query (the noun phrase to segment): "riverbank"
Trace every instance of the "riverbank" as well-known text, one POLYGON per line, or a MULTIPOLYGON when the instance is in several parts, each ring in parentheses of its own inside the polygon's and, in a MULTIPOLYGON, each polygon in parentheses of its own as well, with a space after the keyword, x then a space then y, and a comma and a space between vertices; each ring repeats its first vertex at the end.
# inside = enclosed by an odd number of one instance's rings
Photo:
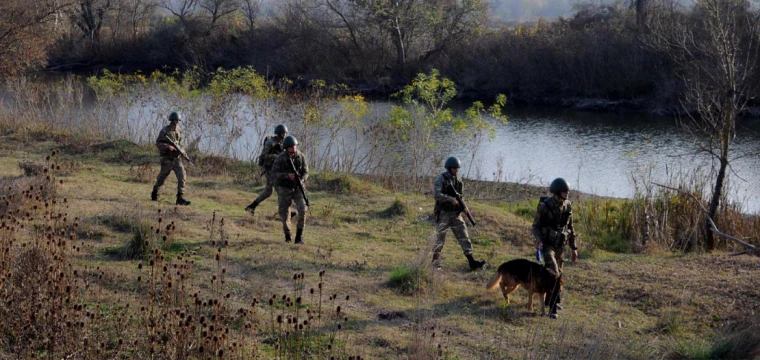
MULTIPOLYGON (((6 199, 35 177, 32 164, 43 164, 54 149, 58 152, 51 161, 62 167, 55 174, 62 182, 55 193, 68 217, 78 222, 75 241, 65 250, 74 270, 67 275, 86 284, 62 307, 72 317, 80 318, 73 306, 81 303, 96 314, 72 340, 82 358, 118 357, 147 358, 153 351, 180 358, 179 348, 212 356, 197 344, 215 344, 211 332, 224 339, 225 358, 289 357, 284 348, 304 356, 388 358, 434 358, 439 351, 443 358, 470 358, 475 354, 483 358, 693 358, 701 354, 731 358, 754 358, 760 354, 756 319, 760 305, 753 291, 760 286, 760 258, 749 256, 730 257, 720 253, 705 255, 676 255, 652 245, 648 254, 611 253, 593 246, 593 239, 583 237, 579 262, 566 264, 566 307, 556 322, 527 312, 525 292, 518 290, 509 306, 503 305, 500 294, 483 290, 494 269, 470 273, 451 233, 444 249, 444 271, 433 272, 429 265, 429 248, 433 233, 431 196, 418 192, 396 192, 354 176, 314 173, 308 185, 312 206, 307 217, 304 246, 285 244, 276 215, 276 195, 262 204, 254 217, 241 210, 263 187, 246 164, 192 153, 197 166, 188 168, 188 207, 173 206, 175 180, 170 176, 158 202, 149 201, 150 188, 158 169, 153 147, 121 141, 80 141, 37 133, 6 133, 0 146, 0 174, 6 199), (125 253, 138 228, 171 223, 167 238, 149 237, 153 251, 137 256, 125 253), (286 334, 285 321, 300 312, 299 320, 324 308, 323 318, 298 332, 286 334), (150 325, 152 303, 167 330, 187 331, 192 342, 173 334, 150 325), (171 287, 162 266, 189 266, 171 287), (175 290, 171 305, 159 296, 167 287, 175 290), (180 314, 195 329, 179 326, 180 314), (411 287, 397 285, 406 277, 411 287), (197 299, 209 308, 191 305, 197 299)), ((479 225, 470 231, 476 256, 495 266, 508 259, 533 257, 529 218, 536 207, 527 201, 544 192, 540 187, 507 184, 482 193, 516 193, 500 199, 473 196, 470 205, 479 225)), ((36 216, 29 203, 28 227, 11 232, 5 227, 2 240, 15 239, 9 246, 12 259, 21 259, 22 243, 33 243, 36 216)), ((24 348, 5 343, 0 351, 9 356, 24 348)), ((577 201, 579 215, 594 201, 577 201)), ((5 303, 8 314, 26 302, 5 303)), ((9 319, 4 328, 6 334, 16 331, 9 319)), ((52 352, 65 358, 65 344, 52 352)), ((583 222, 578 222, 579 232, 588 233, 583 222)), ((64 322, 58 336, 69 334, 64 322)), ((467 190, 477 191, 478 183, 471 183, 467 190)), ((6 290, 15 283, 1 282, 6 290)))

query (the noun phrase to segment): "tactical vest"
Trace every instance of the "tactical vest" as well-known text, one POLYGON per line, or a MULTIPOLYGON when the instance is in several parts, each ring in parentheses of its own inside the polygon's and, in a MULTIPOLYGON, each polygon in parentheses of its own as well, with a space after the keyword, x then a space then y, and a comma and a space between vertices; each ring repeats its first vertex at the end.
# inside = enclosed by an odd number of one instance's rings
MULTIPOLYGON (((445 172, 443 176, 444 179, 441 192, 443 194, 451 197, 456 199, 456 194, 454 188, 461 196, 463 187, 463 183, 456 178, 445 172)), ((438 203, 437 201, 437 210, 453 211, 460 210, 461 205, 459 206, 455 206, 449 202, 444 202, 438 203)))
MULTIPOLYGON (((278 156, 285 156, 285 167, 284 169, 286 173, 296 174, 302 177, 301 173, 303 169, 302 161, 300 161, 304 158, 300 154, 291 160, 297 171, 296 173, 291 165, 291 161, 289 155, 286 153, 281 153, 283 154, 278 156)), ((295 189, 297 186, 297 182, 286 179, 279 179, 276 181, 276 185, 295 189)))
POLYGON ((281 141, 277 137, 277 135, 273 136, 264 138, 264 148, 261 153, 258 160, 258 165, 268 171, 271 170, 273 164, 277 157, 283 150, 281 141), (269 151, 265 153, 267 142, 271 141, 274 145, 269 149, 269 151))
MULTIPOLYGON (((166 136, 172 138, 175 142, 181 146, 182 135, 181 131, 179 127, 172 129, 170 125, 165 126, 159 134, 158 142, 166 145, 170 145, 168 141, 163 137, 166 136)), ((180 155, 179 151, 175 149, 175 151, 170 151, 166 149, 162 150, 159 146, 159 153, 161 157, 170 158, 178 158, 180 155)))
POLYGON ((545 244, 556 246, 563 246, 567 236, 567 226, 572 213, 571 203, 562 211, 553 198, 549 196, 540 197, 539 205, 542 202, 547 209, 547 212, 541 216, 540 221, 542 240, 545 244))

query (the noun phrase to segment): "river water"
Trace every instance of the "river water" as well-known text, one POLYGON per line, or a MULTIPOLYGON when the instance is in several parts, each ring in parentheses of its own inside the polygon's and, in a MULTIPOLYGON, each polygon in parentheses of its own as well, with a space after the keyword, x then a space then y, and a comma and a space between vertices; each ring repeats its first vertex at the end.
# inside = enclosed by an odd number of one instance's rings
MULTIPOLYGON (((565 177, 574 189, 604 196, 628 198, 634 195, 633 179, 665 182, 676 174, 690 173, 700 168, 706 181, 713 179, 711 158, 698 150, 693 137, 678 129, 674 118, 634 114, 627 115, 574 111, 565 109, 526 107, 507 107, 507 125, 498 123, 493 137, 484 136, 475 148, 460 146, 461 137, 440 134, 432 139, 448 150, 447 154, 459 156, 463 161, 462 174, 469 178, 525 183, 546 186, 556 177, 565 177)), ((359 153, 365 150, 361 131, 337 134, 311 129, 309 135, 286 119, 267 117, 266 112, 254 115, 243 101, 242 106, 232 105, 238 136, 232 142, 224 137, 226 124, 216 128, 218 132, 208 127, 197 127, 193 135, 192 118, 184 123, 188 129, 186 139, 196 137, 198 149, 247 160, 253 159, 260 148, 260 139, 278 123, 287 122, 293 135, 316 139, 323 144, 337 136, 344 143, 342 151, 359 153)), ((746 213, 760 213, 760 195, 754 190, 760 174, 760 119, 753 118, 740 121, 732 150, 733 158, 730 177, 730 198, 741 202, 746 213)), ((118 111, 119 128, 132 130, 128 133, 116 135, 138 142, 151 142, 165 122, 166 110, 176 108, 169 104, 162 104, 159 96, 118 111)), ((363 123, 382 121, 391 104, 378 101, 370 103, 370 113, 363 123)), ((88 116, 101 119, 111 116, 91 111, 88 104, 73 117, 88 116)), ((6 106, 13 101, 7 91, 0 91, 0 105, 6 106)), ((412 148, 426 145, 399 143, 399 148, 412 148)), ((201 108, 195 117, 206 116, 201 108)), ((322 151, 318 146, 311 151, 322 151)), ((477 136, 470 133, 460 136, 477 136)), ((293 118, 303 118, 296 113, 293 118)))
MULTIPOLYGON (((475 157, 475 165, 488 175, 498 168, 498 158, 503 156, 503 169, 510 175, 504 180, 546 185, 555 177, 563 177, 579 190, 600 195, 616 197, 632 197, 634 191, 633 178, 663 182, 679 173, 684 174, 700 168, 704 177, 713 180, 711 157, 699 152, 693 137, 678 128, 676 120, 671 117, 661 117, 638 114, 624 115, 585 112, 557 109, 523 108, 508 110, 509 124, 499 127, 493 140, 483 146, 475 157)), ((737 128, 737 135, 732 149, 735 159, 732 163, 730 191, 732 199, 742 201, 746 213, 760 213, 760 201, 755 182, 760 176, 760 119, 744 119, 737 128)))

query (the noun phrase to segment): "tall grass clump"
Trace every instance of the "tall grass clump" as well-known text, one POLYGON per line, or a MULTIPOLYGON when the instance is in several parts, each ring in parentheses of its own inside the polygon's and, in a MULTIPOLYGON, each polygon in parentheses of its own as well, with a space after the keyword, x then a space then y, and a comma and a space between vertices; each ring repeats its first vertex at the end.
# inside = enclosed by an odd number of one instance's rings
POLYGON ((346 344, 350 335, 346 328, 350 323, 346 310, 350 300, 350 296, 341 296, 327 293, 324 286, 326 281, 326 274, 323 270, 318 273, 319 279, 316 288, 311 287, 307 289, 305 282, 305 273, 295 273, 292 278, 294 287, 292 293, 280 295, 273 294, 268 300, 264 300, 263 308, 269 313, 261 317, 266 319, 267 326, 262 328, 262 333, 265 337, 263 341, 274 346, 274 354, 279 358, 352 358, 359 359, 361 356, 351 356, 346 344))
POLYGON ((758 323, 757 319, 749 319, 744 323, 730 326, 723 330, 713 339, 702 339, 698 341, 691 339, 673 339, 669 347, 667 358, 674 359, 754 359, 760 358, 760 335, 758 323))
MULTIPOLYGON (((701 168, 687 171, 668 172, 666 181, 660 186, 651 180, 651 174, 636 174, 632 177, 635 192, 632 200, 597 199, 593 198, 580 200, 574 203, 574 217, 576 226, 589 244, 597 248, 615 252, 644 251, 652 247, 681 252, 703 251, 705 242, 706 209, 709 201, 710 183, 701 168)), ((760 218, 743 214, 741 203, 730 200, 727 194, 731 194, 729 182, 729 190, 724 192, 715 222, 722 232, 757 243, 756 235, 760 229, 760 218)), ((729 240, 719 239, 718 248, 730 251, 745 250, 729 240)))
POLYGON ((594 248, 598 248, 607 251, 622 253, 627 252, 631 250, 631 245, 628 239, 628 223, 630 216, 630 206, 626 201, 618 200, 584 199, 573 204, 575 230, 580 233, 586 242, 594 248))
POLYGON ((409 202, 403 199, 397 197, 389 207, 379 212, 379 215, 384 218, 402 217, 409 214, 411 206, 409 202))
MULTIPOLYGON (((698 168, 689 171, 681 170, 667 173, 667 181, 663 184, 669 188, 657 185, 645 177, 634 178, 635 194, 634 200, 629 204, 630 210, 628 225, 629 238, 641 248, 645 249, 651 245, 682 252, 695 251, 703 251, 705 243, 707 214, 704 209, 708 208, 711 187, 704 169, 698 168)), ((714 221, 720 231, 736 237, 758 242, 755 236, 760 229, 760 223, 756 217, 743 214, 741 204, 728 198, 731 185, 729 181, 720 201, 720 206, 714 221)), ((718 248, 733 251, 742 249, 732 242, 721 238, 716 244, 718 248)))
POLYGON ((395 289, 404 294, 413 294, 422 291, 430 281, 430 272, 423 266, 405 265, 394 268, 391 272, 388 282, 388 286, 395 289))
MULTIPOLYGON (((140 144, 152 144, 171 110, 183 113, 182 127, 185 147, 197 161, 199 174, 233 174, 242 181, 257 183, 248 175, 258 170, 224 158, 253 162, 258 157, 264 137, 270 134, 277 123, 286 123, 299 140, 299 148, 308 155, 309 165, 316 170, 344 174, 363 174, 378 176, 394 189, 428 188, 427 177, 434 175, 443 158, 453 150, 444 147, 435 140, 439 134, 472 132, 494 134, 495 127, 490 118, 505 122, 507 118, 501 113, 507 99, 500 94, 490 106, 476 101, 464 112, 455 112, 449 104, 458 92, 455 83, 434 70, 428 74, 420 73, 396 95, 401 101, 388 111, 373 112, 364 97, 341 85, 329 85, 320 79, 298 84, 286 78, 271 82, 249 66, 226 70, 221 69, 206 73, 194 68, 181 71, 125 74, 106 71, 84 79, 71 77, 57 84, 25 78, 5 82, 13 101, 4 102, 0 108, 3 132, 12 131, 25 138, 51 138, 63 144, 69 154, 101 151, 95 145, 97 139, 126 140, 140 144)), ((466 136, 465 152, 476 152, 484 136, 466 136)), ((362 187, 344 178, 337 191, 361 191, 362 187)), ((133 154, 126 152, 114 157, 120 162, 133 159, 133 154)))
MULTIPOLYGON (((4 249, 0 263, 0 300, 4 305, 0 310, 0 315, 4 320, 0 326, 0 330, 3 334, 0 352, 8 356, 30 359, 41 352, 51 357, 65 357, 71 354, 78 354, 83 358, 97 358, 113 352, 105 347, 105 343, 122 345, 113 329, 119 328, 115 325, 125 320, 121 304, 115 303, 109 317, 102 317, 104 309, 101 302, 85 295, 89 288, 87 275, 75 265, 72 259, 83 251, 83 244, 77 242, 76 230, 79 225, 77 218, 72 218, 68 212, 69 204, 66 198, 58 198, 56 189, 64 183, 57 177, 56 150, 47 157, 42 173, 32 178, 17 178, 17 185, 3 188, 2 201, 4 205, 0 211, 0 245, 4 249)), ((96 271, 93 276, 103 276, 96 271)))

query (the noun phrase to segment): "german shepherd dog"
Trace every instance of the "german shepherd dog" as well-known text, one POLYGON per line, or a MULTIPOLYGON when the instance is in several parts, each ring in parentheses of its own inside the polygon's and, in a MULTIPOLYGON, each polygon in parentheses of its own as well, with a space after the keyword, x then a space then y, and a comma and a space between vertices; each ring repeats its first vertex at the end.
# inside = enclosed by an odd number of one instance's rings
POLYGON ((487 290, 492 290, 498 286, 501 288, 506 304, 510 304, 509 294, 515 290, 521 285, 529 292, 529 299, 528 303, 530 312, 533 312, 533 296, 536 292, 540 295, 541 305, 541 314, 545 316, 545 297, 551 295, 553 290, 560 287, 562 283, 562 279, 551 269, 526 259, 516 259, 504 263, 500 265, 496 273, 490 280, 487 285, 487 290))

